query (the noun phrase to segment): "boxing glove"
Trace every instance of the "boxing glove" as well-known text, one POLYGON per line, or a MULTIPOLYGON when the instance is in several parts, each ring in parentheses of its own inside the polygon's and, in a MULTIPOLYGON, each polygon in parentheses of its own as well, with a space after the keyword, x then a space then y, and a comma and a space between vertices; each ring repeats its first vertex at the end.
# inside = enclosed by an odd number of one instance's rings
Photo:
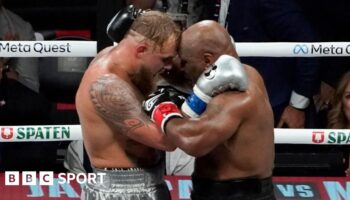
POLYGON ((165 128, 166 124, 170 119, 175 118, 182 118, 182 114, 178 107, 187 99, 171 87, 165 87, 167 88, 162 87, 152 94, 144 101, 142 105, 145 112, 150 116, 152 121, 165 133, 165 128))
POLYGON ((125 8, 123 8, 112 18, 107 27, 107 28, 106 32, 108 37, 114 42, 119 43, 124 37, 126 33, 127 33, 135 19, 144 12, 144 10, 135 8, 133 5, 130 5, 125 8))
POLYGON ((244 68, 239 60, 231 56, 227 55, 222 55, 216 60, 217 61, 201 74, 196 83, 191 94, 182 105, 181 109, 183 113, 187 115, 192 118, 195 118, 202 114, 206 108, 207 103, 216 95, 228 90, 232 90, 245 91, 248 86, 248 81, 246 73, 244 68))
POLYGON ((181 106, 184 102, 185 101, 188 94, 185 93, 181 91, 170 85, 162 85, 157 87, 157 91, 164 91, 168 92, 169 97, 169 101, 170 100, 177 105, 178 108, 181 108, 181 106))

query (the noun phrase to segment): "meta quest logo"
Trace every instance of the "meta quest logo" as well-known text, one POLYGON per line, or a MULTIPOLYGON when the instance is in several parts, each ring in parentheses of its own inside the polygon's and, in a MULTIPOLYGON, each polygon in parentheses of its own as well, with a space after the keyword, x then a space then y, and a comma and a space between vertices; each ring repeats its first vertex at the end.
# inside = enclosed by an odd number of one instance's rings
POLYGON ((350 44, 345 46, 340 44, 337 47, 337 44, 328 43, 324 44, 325 43, 321 44, 296 44, 293 49, 293 54, 296 55, 302 56, 303 55, 350 55, 350 44))
POLYGON ((293 53, 296 54, 308 54, 309 52, 309 50, 306 44, 299 44, 295 45, 295 46, 293 50, 293 53))

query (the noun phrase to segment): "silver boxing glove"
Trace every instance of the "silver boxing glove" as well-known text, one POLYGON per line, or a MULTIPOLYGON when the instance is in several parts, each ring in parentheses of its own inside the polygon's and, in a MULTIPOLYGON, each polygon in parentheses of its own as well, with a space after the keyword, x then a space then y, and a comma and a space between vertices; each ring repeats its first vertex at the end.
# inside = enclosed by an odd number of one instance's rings
POLYGON ((227 55, 223 55, 218 58, 216 62, 205 71, 201 75, 198 79, 193 89, 192 93, 181 106, 182 112, 191 117, 191 118, 195 118, 202 114, 206 108, 207 103, 211 100, 211 98, 223 92, 228 90, 232 90, 245 91, 248 86, 248 80, 246 72, 243 66, 239 60, 234 57, 227 55))

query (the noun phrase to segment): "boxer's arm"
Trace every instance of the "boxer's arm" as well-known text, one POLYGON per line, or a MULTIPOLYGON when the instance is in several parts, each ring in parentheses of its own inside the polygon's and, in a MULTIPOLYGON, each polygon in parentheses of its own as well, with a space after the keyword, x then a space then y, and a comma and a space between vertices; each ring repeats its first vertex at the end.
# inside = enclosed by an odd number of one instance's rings
POLYGON ((245 91, 248 86, 248 80, 246 72, 241 62, 236 58, 229 55, 224 54, 217 59, 213 65, 212 65, 201 74, 196 83, 193 89, 193 93, 189 96, 182 106, 181 108, 184 113, 192 118, 196 118, 203 113, 206 107, 206 104, 210 101, 212 97, 225 91, 232 90, 245 91))
POLYGON ((175 149, 172 143, 168 141, 164 134, 160 130, 157 126, 152 123, 148 117, 143 111, 141 105, 132 88, 126 82, 115 75, 109 74, 101 77, 93 83, 90 89, 90 96, 91 100, 101 117, 107 121, 107 123, 111 123, 116 134, 122 134, 140 143, 157 149, 171 151, 175 149))
POLYGON ((187 153, 193 156, 199 157, 204 155, 213 150, 218 145, 229 139, 238 129, 242 121, 247 114, 248 105, 250 101, 248 96, 244 93, 238 92, 228 92, 217 96, 212 99, 204 113, 200 117, 195 119, 185 118, 181 119, 177 118, 171 120, 167 123, 166 130, 167 135, 174 143, 174 144, 187 153), (228 97, 234 93, 235 97, 228 97), (233 100, 236 103, 232 103, 233 100))

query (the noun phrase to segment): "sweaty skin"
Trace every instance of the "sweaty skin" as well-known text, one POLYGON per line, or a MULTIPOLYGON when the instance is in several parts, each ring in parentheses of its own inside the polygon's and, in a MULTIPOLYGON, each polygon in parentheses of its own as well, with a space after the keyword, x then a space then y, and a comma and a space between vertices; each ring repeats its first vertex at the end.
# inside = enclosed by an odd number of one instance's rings
MULTIPOLYGON (((139 44, 132 38, 126 38, 118 46, 106 48, 93 60, 84 75, 76 95, 76 103, 83 134, 84 143, 91 162, 93 166, 98 168, 113 167, 123 168, 138 167, 149 167, 154 166, 159 163, 161 152, 158 150, 174 150, 174 146, 168 142, 161 131, 153 124, 142 110, 141 103, 148 91, 143 88, 152 88, 150 84, 154 84, 150 80, 164 65, 163 60, 176 54, 176 44, 170 39, 160 53, 156 54, 154 51, 161 51, 158 49, 154 50, 153 47, 139 55, 130 46, 136 47, 139 44), (147 57, 150 67, 153 71, 143 71, 138 67, 140 64, 134 61, 140 58, 132 56, 135 55, 147 57), (151 60, 155 60, 151 65, 151 60)), ((145 69, 145 64, 141 64, 145 69)))
POLYGON ((274 155, 273 128, 272 111, 266 93, 262 79, 253 68, 246 66, 250 83, 247 92, 240 92, 234 91, 226 92, 215 97, 209 103, 205 112, 201 115, 199 119, 175 119, 169 122, 166 129, 167 133, 181 149, 191 155, 196 156, 194 175, 199 177, 208 178, 215 180, 221 180, 253 176, 260 178, 264 178, 272 175, 274 155))
MULTIPOLYGON (((182 119, 178 118, 170 120, 167 124, 166 129, 167 136, 181 149, 191 155, 196 157, 195 162, 194 176, 214 180, 225 180, 229 179, 250 177, 265 178, 272 175, 274 156, 274 129, 273 115, 263 80, 258 72, 250 66, 244 65, 248 78, 248 89, 244 92, 232 91, 228 91, 218 95, 209 102, 205 111, 199 118, 195 119, 184 118, 182 119)), ((192 79, 192 85, 209 64, 213 63, 221 54, 227 54, 238 57, 233 45, 229 42, 230 38, 226 31, 216 23, 209 21, 203 21, 192 26, 183 33, 181 45, 180 56, 182 60, 183 68, 192 79)))

